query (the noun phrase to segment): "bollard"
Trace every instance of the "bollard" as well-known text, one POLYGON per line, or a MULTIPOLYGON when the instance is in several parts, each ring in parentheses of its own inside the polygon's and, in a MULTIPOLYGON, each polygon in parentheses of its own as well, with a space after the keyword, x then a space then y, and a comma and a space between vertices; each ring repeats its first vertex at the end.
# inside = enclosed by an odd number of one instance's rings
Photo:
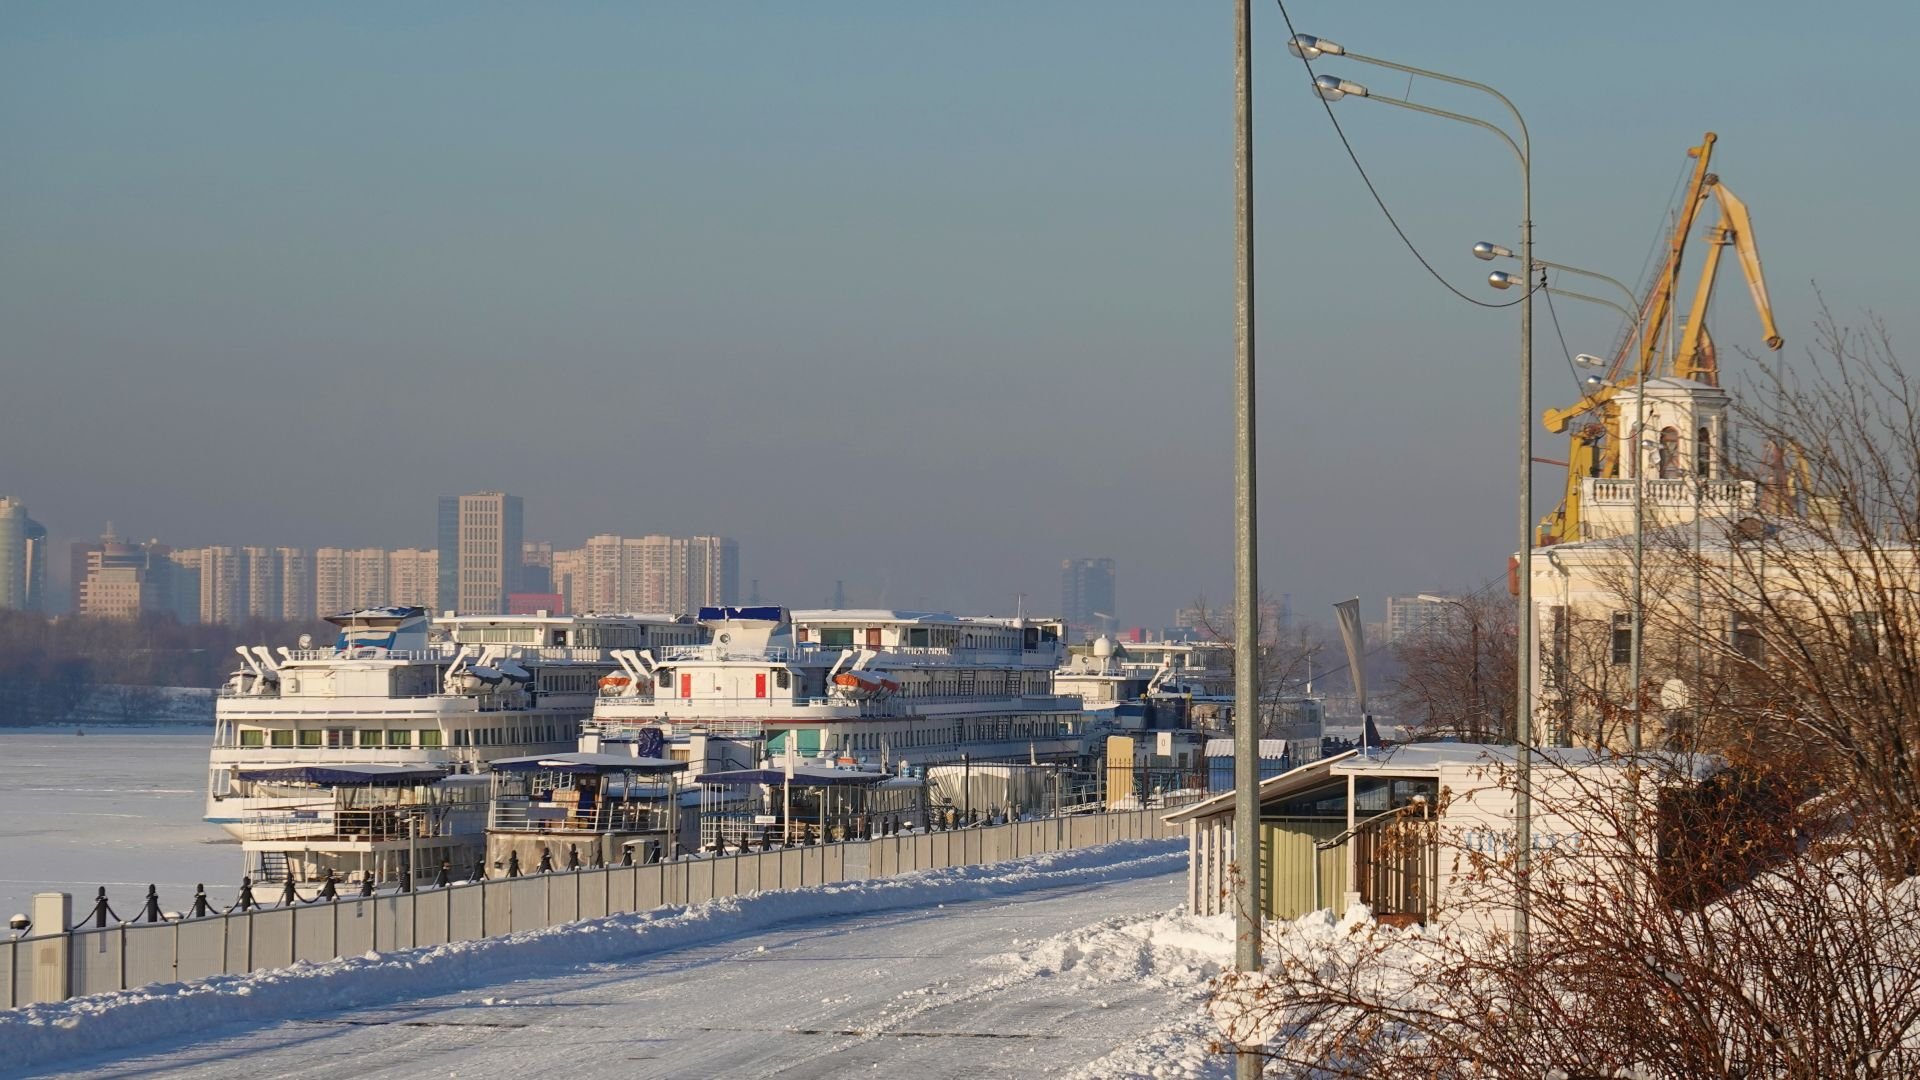
POLYGON ((258 906, 252 894, 252 880, 250 876, 243 876, 237 905, 242 912, 249 911, 258 906))
POLYGON ((109 905, 105 887, 101 885, 98 889, 93 909, 86 918, 92 919, 96 928, 103 928, 107 925, 109 905))
POLYGON ((520 860, 517 850, 510 851, 507 867, 507 876, 510 878, 516 878, 521 875, 520 860))
POLYGON ((551 856, 550 849, 543 847, 541 850, 541 855, 539 863, 537 867, 537 872, 543 874, 552 872, 554 868, 551 856))
POLYGON ((566 867, 570 871, 575 871, 579 870, 581 865, 579 859, 576 844, 569 844, 566 867))
POLYGON ((285 907, 293 906, 300 900, 295 887, 292 872, 289 870, 280 899, 280 906, 285 907))
POLYGON ((372 897, 375 892, 375 883, 372 875, 370 874, 363 876, 359 895, 362 897, 372 897))
POLYGON ((621 866, 630 868, 633 864, 633 848, 629 845, 623 845, 622 851, 621 866))
POLYGON ((156 885, 150 884, 141 914, 135 918, 135 922, 144 921, 151 923, 156 923, 163 921, 158 898, 156 885))
POLYGON ((450 884, 451 864, 450 859, 443 859, 433 884, 437 888, 446 887, 450 884))
POLYGON ((317 899, 333 902, 337 900, 337 877, 336 872, 330 869, 320 891, 317 895, 317 899))
POLYGON ((190 917, 197 918, 206 917, 212 914, 210 904, 206 895, 204 884, 196 884, 196 892, 190 912, 190 917))

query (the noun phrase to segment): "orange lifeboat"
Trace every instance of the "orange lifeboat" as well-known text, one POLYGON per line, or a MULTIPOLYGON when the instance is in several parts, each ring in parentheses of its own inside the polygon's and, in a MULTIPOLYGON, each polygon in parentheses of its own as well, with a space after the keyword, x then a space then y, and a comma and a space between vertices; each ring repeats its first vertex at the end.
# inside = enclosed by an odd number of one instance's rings
POLYGON ((832 679, 835 685, 850 697, 857 699, 877 699, 886 697, 898 691, 900 687, 899 682, 886 673, 866 670, 857 670, 839 673, 832 679))

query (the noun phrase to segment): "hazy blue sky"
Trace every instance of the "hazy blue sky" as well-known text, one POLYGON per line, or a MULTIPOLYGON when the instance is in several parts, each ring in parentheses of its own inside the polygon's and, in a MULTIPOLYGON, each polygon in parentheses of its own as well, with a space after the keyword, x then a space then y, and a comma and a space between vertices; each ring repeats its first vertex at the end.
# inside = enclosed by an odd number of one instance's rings
MULTIPOLYGON (((526 497, 529 535, 569 546, 598 531, 731 534, 769 600, 816 604, 844 577, 853 599, 977 610, 1057 605, 1062 557, 1115 556, 1124 621, 1159 625, 1192 596, 1230 591, 1231 4, 1208 2, 478 4, 4 4, 0 12, 0 492, 21 496, 61 541, 116 526, 176 543, 432 544, 436 494, 500 487, 526 497)), ((1656 235, 1687 146, 1717 130, 1716 170, 1751 206, 1789 350, 1807 343, 1814 280, 1844 315, 1872 308, 1914 349, 1916 15, 1910 4, 1650 3, 1513 5, 1296 2, 1298 27, 1374 54, 1493 82, 1520 103, 1533 127, 1539 253, 1635 278, 1656 235)), ((1316 618, 1343 596, 1463 586, 1500 573, 1513 543, 1515 313, 1473 310, 1435 286, 1399 247, 1347 164, 1269 5, 1256 9, 1264 583, 1316 618)), ((1493 300, 1469 244, 1516 239, 1517 176, 1504 148, 1468 128, 1353 99, 1336 105, 1368 167, 1416 240, 1460 286, 1493 300)), ((1714 326, 1726 346, 1758 343, 1743 288, 1727 273, 1714 326)), ((1543 305, 1538 340, 1541 407, 1573 393, 1543 305)), ((1572 349, 1601 352, 1618 330, 1603 311, 1560 305, 1572 349)), ((1394 74, 1328 60, 1323 70, 1399 92, 1394 74)), ((1420 101, 1482 110, 1482 101, 1422 85, 1420 101)), ((1561 479, 1541 468, 1542 510, 1561 479)))

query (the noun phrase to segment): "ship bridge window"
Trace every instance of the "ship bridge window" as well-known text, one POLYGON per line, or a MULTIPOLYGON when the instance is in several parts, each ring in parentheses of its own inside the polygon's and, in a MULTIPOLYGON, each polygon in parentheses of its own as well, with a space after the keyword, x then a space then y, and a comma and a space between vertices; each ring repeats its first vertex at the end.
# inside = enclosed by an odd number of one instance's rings
POLYGON ((930 632, 927 627, 908 628, 908 639, 907 644, 911 647, 927 647, 929 643, 930 632))
POLYGON ((271 745, 275 747, 291 748, 294 744, 294 732, 290 729, 279 729, 271 732, 271 745))
POLYGON ((820 629, 820 645, 827 646, 851 647, 853 643, 854 635, 853 629, 849 627, 830 627, 820 629))
POLYGON ((359 729, 359 747, 364 748, 379 748, 382 743, 382 732, 378 729, 359 729))
POLYGON ((319 730, 304 730, 299 733, 299 744, 303 747, 320 747, 323 743, 323 732, 319 730))
POLYGON ((261 747, 265 745, 265 731, 258 729, 242 729, 239 734, 240 745, 244 747, 261 747))

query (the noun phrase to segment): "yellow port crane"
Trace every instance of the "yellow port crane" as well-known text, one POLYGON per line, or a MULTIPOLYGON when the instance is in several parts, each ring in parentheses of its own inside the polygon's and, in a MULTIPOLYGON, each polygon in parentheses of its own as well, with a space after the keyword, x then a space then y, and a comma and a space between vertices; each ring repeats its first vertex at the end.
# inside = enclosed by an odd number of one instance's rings
POLYGON ((1618 476, 1620 448, 1607 434, 1619 430, 1615 395, 1665 373, 1718 386, 1717 358, 1706 321, 1721 255, 1729 245, 1735 249, 1761 322, 1767 348, 1778 351, 1784 343, 1777 330, 1746 205, 1707 169, 1717 136, 1709 131, 1687 154, 1695 160, 1690 182, 1671 231, 1666 262, 1640 307, 1644 334, 1629 337, 1610 365, 1604 386, 1566 408, 1545 410, 1542 422, 1551 433, 1565 432, 1576 420, 1598 412, 1573 430, 1565 494, 1559 506, 1542 521, 1536 539, 1541 547, 1580 537, 1582 479, 1618 476), (1711 196, 1719 206, 1719 217, 1704 236, 1708 249, 1680 343, 1662 363, 1660 342, 1672 339, 1667 328, 1674 316, 1675 290, 1686 245, 1703 203, 1711 196), (1630 373, 1626 371, 1629 356, 1635 357, 1630 373))

